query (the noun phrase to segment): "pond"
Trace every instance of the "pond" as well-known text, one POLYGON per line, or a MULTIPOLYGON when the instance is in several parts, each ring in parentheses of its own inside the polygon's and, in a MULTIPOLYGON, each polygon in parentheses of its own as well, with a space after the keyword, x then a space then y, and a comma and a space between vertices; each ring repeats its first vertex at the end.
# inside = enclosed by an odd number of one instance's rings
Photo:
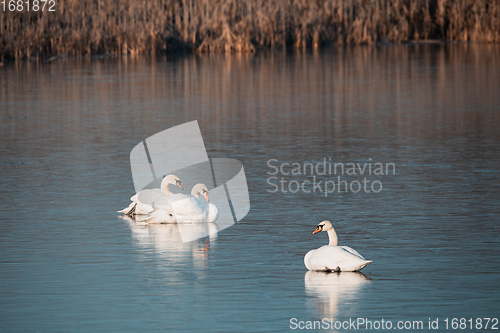
MULTIPOLYGON (((114 332, 279 332, 319 328, 328 333, 347 330, 339 325, 355 321, 359 330, 425 331, 437 327, 442 331, 466 320, 460 331, 474 331, 477 318, 498 318, 500 277, 498 273, 500 244, 500 110, 500 47, 496 45, 452 44, 420 44, 412 45, 331 49, 308 53, 265 53, 252 56, 187 56, 176 58, 121 58, 61 59, 46 63, 25 63, 0 67, 0 198, 0 332, 114 332), (133 147, 153 134, 197 119, 209 158, 234 158, 242 163, 248 185, 251 209, 241 221, 211 236, 183 244, 175 225, 146 225, 122 218, 116 211, 127 206, 134 191, 129 157, 133 147), (333 221, 341 245, 351 246, 373 263, 358 273, 309 273, 302 262, 307 252, 328 243, 326 233, 310 234, 323 219, 333 221)), ((500 327, 498 319, 489 321, 488 328, 500 327)))

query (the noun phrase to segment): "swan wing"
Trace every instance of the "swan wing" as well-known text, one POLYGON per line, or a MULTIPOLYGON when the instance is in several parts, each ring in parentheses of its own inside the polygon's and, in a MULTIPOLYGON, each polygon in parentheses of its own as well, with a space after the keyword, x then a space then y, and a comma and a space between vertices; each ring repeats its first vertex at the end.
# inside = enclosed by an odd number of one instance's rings
MULTIPOLYGON (((182 194, 174 194, 176 195, 160 196, 153 204, 154 210, 161 210, 171 214, 178 223, 187 222, 212 222, 209 218, 210 214, 209 203, 203 201, 203 200, 196 197, 182 194)), ((218 210, 217 210, 211 214, 214 215, 214 221, 218 215, 218 210)), ((154 213, 159 217, 161 213, 154 213)), ((165 215, 166 217, 170 217, 170 215, 165 215)))
POLYGON ((158 196, 156 200, 152 203, 152 206, 156 209, 161 209, 166 210, 170 212, 173 212, 173 208, 172 203, 175 202, 180 201, 184 199, 189 198, 190 196, 183 194, 178 193, 180 194, 166 195, 162 195, 158 196))
POLYGON ((206 214, 208 211, 208 205, 204 203, 201 199, 191 196, 189 197, 182 198, 179 200, 172 200, 171 203, 174 210, 176 214, 180 215, 184 215, 188 216, 193 215, 206 214))
POLYGON ((131 200, 145 205, 151 205, 160 197, 165 195, 161 193, 161 191, 157 189, 145 189, 147 190, 142 190, 132 197, 131 200))
POLYGON ((363 260, 365 260, 366 259, 355 250, 347 246, 341 246, 339 247, 343 249, 343 250, 356 256, 363 260))

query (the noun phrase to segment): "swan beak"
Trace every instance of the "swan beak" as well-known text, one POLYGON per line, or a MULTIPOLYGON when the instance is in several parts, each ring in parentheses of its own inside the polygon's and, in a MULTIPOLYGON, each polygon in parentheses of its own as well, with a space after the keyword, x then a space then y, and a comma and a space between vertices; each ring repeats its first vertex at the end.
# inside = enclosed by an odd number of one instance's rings
POLYGON ((313 234, 315 234, 322 231, 322 229, 319 225, 312 233, 313 234))
POLYGON ((180 181, 177 181, 176 184, 181 190, 183 190, 183 186, 182 188, 180 181))
POLYGON ((208 203, 210 201, 208 196, 208 192, 204 192, 203 194, 205 198, 207 201, 208 203))

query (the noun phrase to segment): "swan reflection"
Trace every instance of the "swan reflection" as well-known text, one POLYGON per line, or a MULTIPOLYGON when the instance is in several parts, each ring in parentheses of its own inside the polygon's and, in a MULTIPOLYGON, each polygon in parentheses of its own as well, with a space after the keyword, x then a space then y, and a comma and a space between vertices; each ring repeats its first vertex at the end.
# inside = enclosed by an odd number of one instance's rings
POLYGON ((358 298, 358 293, 363 286, 369 283, 370 279, 363 274, 358 272, 345 272, 331 273, 315 271, 308 271, 305 275, 305 290, 307 295, 316 297, 311 302, 315 312, 332 319, 339 318, 339 308, 349 308, 349 304, 354 304, 358 298))
POLYGON ((189 223, 179 224, 175 223, 163 224, 141 224, 136 222, 135 219, 124 216, 123 219, 127 220, 133 237, 136 241, 138 246, 146 253, 153 252, 162 257, 169 263, 184 263, 188 262, 192 259, 194 265, 198 267, 202 267, 206 266, 206 260, 210 249, 214 246, 218 233, 218 226, 214 223, 189 223))

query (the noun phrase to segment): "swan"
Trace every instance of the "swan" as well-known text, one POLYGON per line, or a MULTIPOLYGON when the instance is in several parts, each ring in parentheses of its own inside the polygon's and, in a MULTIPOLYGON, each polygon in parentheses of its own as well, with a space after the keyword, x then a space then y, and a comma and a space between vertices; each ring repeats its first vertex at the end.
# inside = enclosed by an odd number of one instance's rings
POLYGON ((161 183, 160 188, 140 190, 140 191, 130 198, 131 204, 127 207, 117 212, 130 216, 137 215, 146 215, 153 211, 152 203, 161 196, 167 196, 172 194, 169 189, 169 185, 173 185, 177 186, 181 189, 183 189, 180 179, 176 175, 171 174, 164 177, 161 183))
POLYGON ((312 233, 313 234, 323 231, 327 231, 329 238, 329 244, 308 252, 304 258, 304 263, 308 270, 313 271, 358 271, 373 262, 367 260, 352 248, 345 246, 338 246, 338 237, 332 224, 328 221, 322 221, 312 233))
POLYGON ((208 191, 207 186, 201 183, 197 183, 193 188, 190 196, 183 194, 174 194, 167 196, 164 195, 159 197, 152 205, 154 209, 149 215, 149 217, 141 220, 141 222, 154 223, 171 223, 175 222, 180 223, 186 223, 207 222, 211 223, 215 222, 218 217, 219 213, 217 206, 209 202, 208 191), (205 200, 199 198, 201 194, 205 200))

